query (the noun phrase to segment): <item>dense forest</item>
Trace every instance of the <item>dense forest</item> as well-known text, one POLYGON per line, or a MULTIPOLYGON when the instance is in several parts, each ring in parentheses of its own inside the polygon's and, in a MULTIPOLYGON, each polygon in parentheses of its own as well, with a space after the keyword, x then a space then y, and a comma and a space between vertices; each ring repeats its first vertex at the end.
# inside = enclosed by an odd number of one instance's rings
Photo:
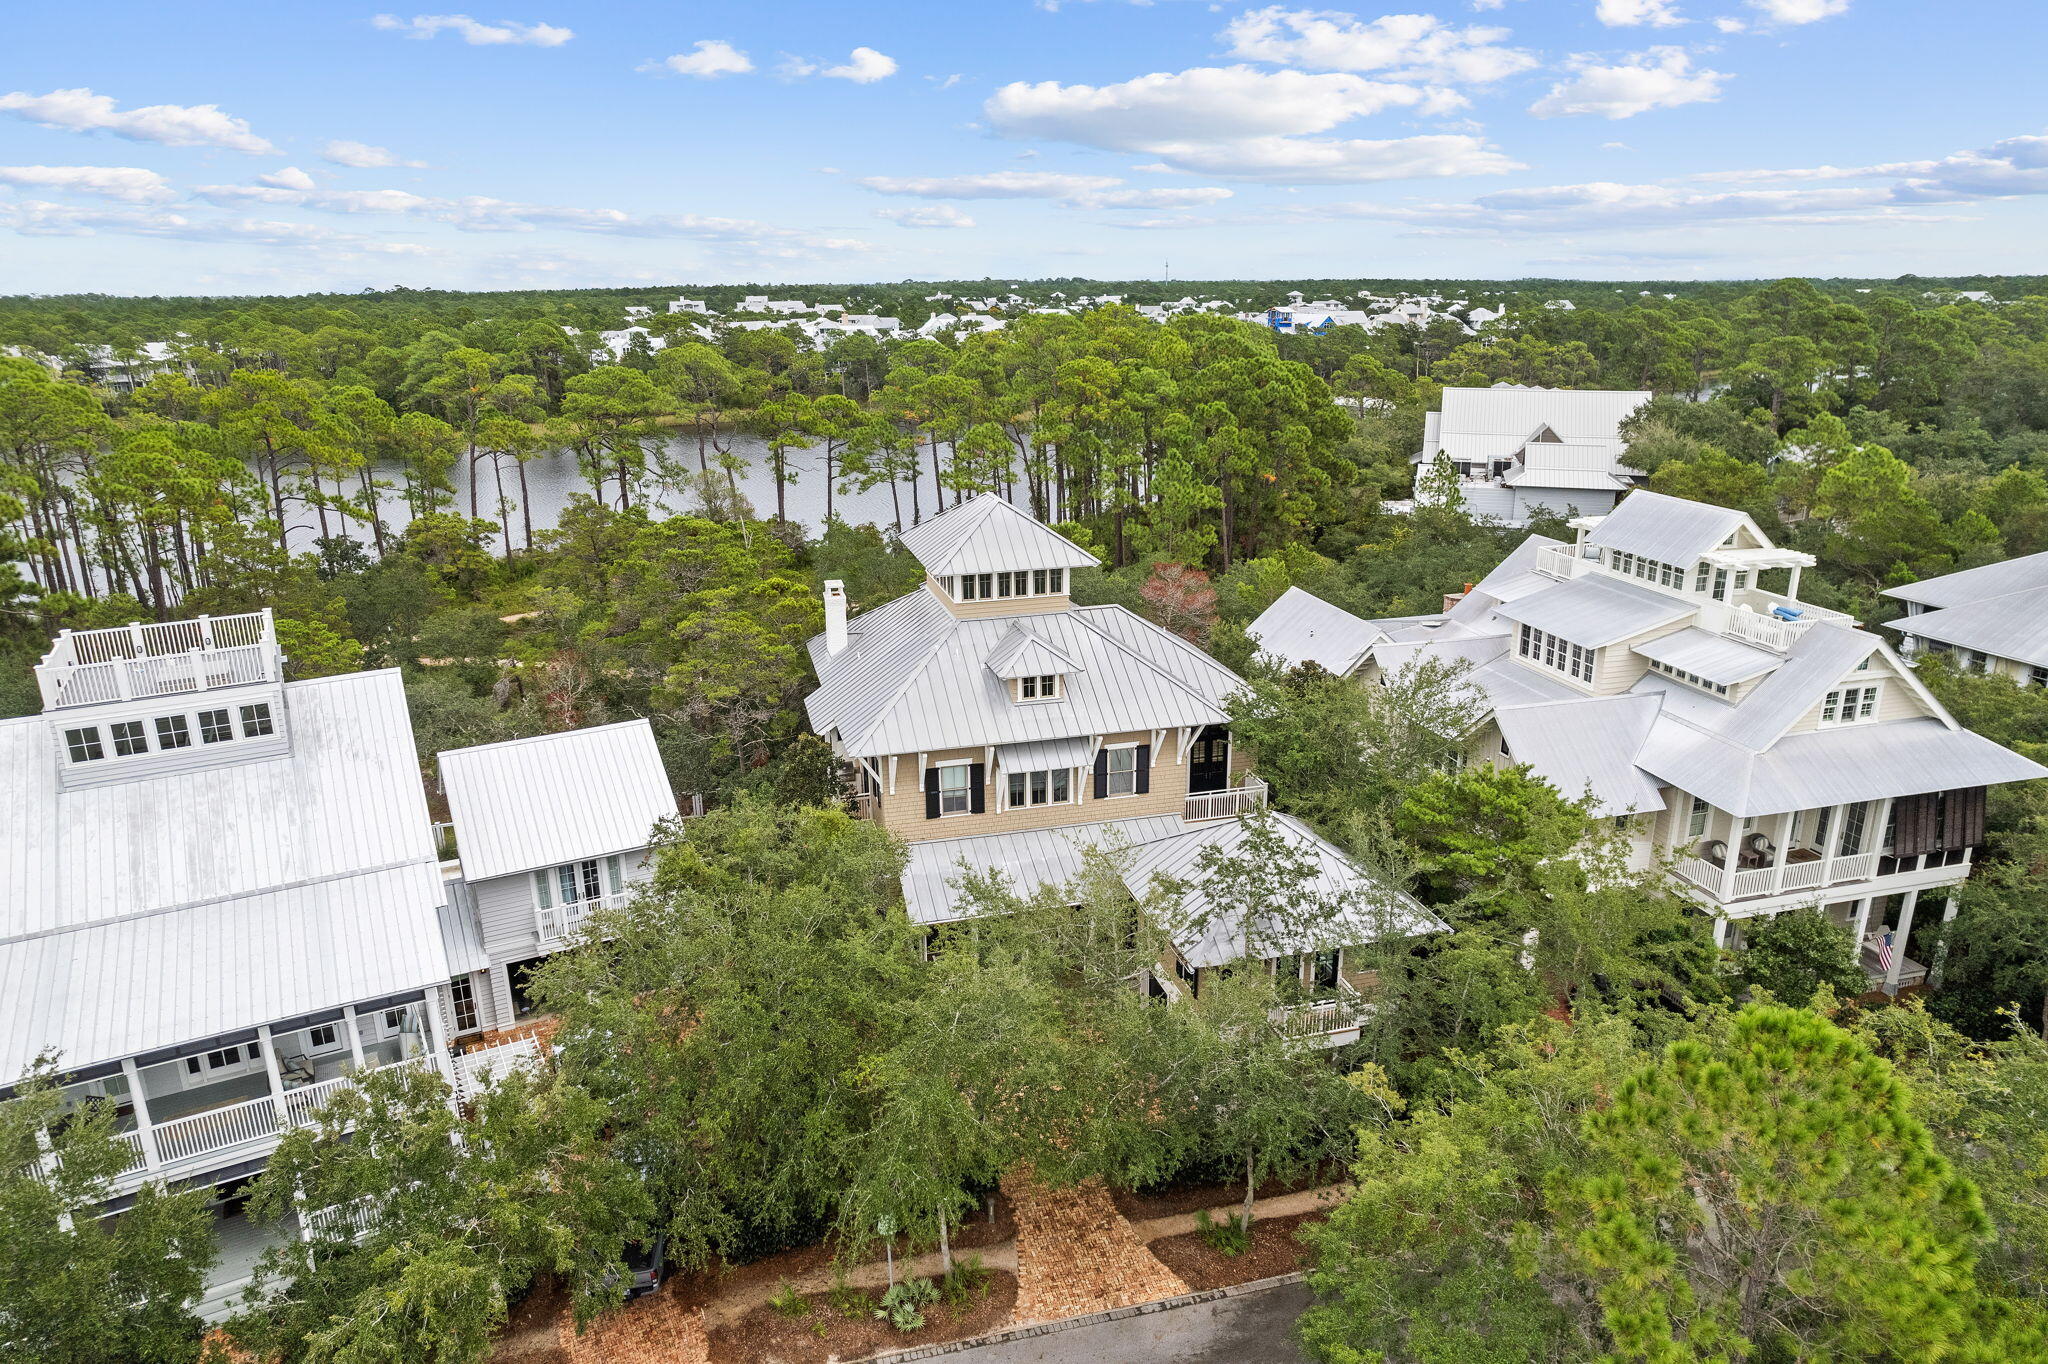
MULTIPOLYGON (((620 1245, 660 1224, 685 1265, 737 1264, 826 1235, 849 1258, 893 1237, 934 1245, 1020 1164, 1053 1181, 1298 1180, 1348 1161, 1361 1191, 1318 1230, 1308 1345, 1322 1359, 2013 1359, 2048 1353, 2039 1021, 2048 995, 2048 793, 1998 789, 1988 849, 1946 941, 1944 988, 1922 1003, 1864 1008, 1846 929, 1790 914, 1728 959, 1661 877, 1626 873, 1602 821, 1521 770, 1445 764, 1458 679, 1426 673, 1368 690, 1309 668, 1279 675, 1252 654, 1243 627, 1293 584, 1367 617, 1424 612, 1492 567, 1523 534, 1471 517, 1454 496, 1403 514, 1424 419, 1445 384, 1650 388, 1629 455, 1652 489, 1747 510, 1780 542, 1815 554, 1802 595, 1882 625, 1885 586, 2048 548, 2048 280, 1908 280, 1619 285, 1555 281, 1039 282, 777 287, 915 323, 953 296, 1023 298, 998 332, 826 344, 661 311, 671 292, 381 293, 299 299, 0 299, 0 708, 37 709, 31 665, 55 629, 271 606, 295 675, 402 668, 422 752, 644 714, 679 789, 709 794, 713 814, 664 832, 653 886, 631 916, 544 967, 534 987, 561 1023, 555 1068, 459 1115, 421 1081, 392 1080, 279 1149, 258 1206, 380 1204, 373 1235, 296 1243, 267 1262, 241 1336, 287 1360, 481 1359, 510 1292, 556 1279, 586 1318, 616 1303, 620 1245), (1129 605, 1245 673, 1231 725, 1284 807, 1423 900, 1450 931, 1375 946, 1376 1009, 1331 1066, 1269 1037, 1270 977, 1245 971, 1196 1011, 1149 1008, 1123 984, 1157 944, 1126 935, 1126 906, 1094 888, 1021 900, 993 881, 972 888, 990 926, 925 963, 892 899, 901 849, 845 813, 831 756, 801 720, 822 579, 843 578, 857 607, 882 603, 920 580, 894 533, 980 490, 1004 491, 1101 556, 1076 598, 1129 605), (1132 305, 1195 296, 1262 309, 1294 287, 1313 297, 1427 292, 1447 300, 1433 321, 1294 337, 1219 315, 1145 319, 1132 305), (889 495, 885 524, 802 523, 780 502, 792 479, 889 495), (542 451, 571 451, 584 486, 556 516, 536 517, 523 475, 542 451), (633 306, 665 346, 599 349, 633 306), (737 475, 764 460, 778 505, 751 506, 737 475), (1107 292, 1126 302, 1064 313, 1030 309, 1107 292), (1475 332, 1460 319, 1482 303, 1506 314, 1475 332)), ((200 1214, 174 1192, 97 1231, 11 1175, 0 1181, 0 1230, 72 1291, 38 1358, 173 1358, 200 1214)), ((2034 756, 2048 755, 2044 694, 1927 661, 1920 673, 1967 725, 2034 756)), ((1205 869, 1248 910, 1290 895, 1300 878, 1253 830, 1247 853, 1205 869)), ((86 1121, 66 1130, 63 1164, 84 1201, 113 1138, 86 1121)), ((33 1165, 41 1122, 0 1107, 0 1147, 33 1165)), ((754 288, 686 289, 728 309, 754 288)))

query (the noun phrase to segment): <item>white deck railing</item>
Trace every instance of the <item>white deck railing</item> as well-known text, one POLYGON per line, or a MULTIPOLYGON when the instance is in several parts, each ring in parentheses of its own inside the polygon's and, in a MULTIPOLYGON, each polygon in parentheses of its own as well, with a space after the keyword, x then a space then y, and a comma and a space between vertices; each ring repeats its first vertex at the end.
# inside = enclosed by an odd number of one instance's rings
POLYGON ((1219 791, 1189 794, 1185 801, 1184 819, 1191 822, 1234 817, 1246 811, 1266 806, 1269 792, 1268 785, 1255 776, 1247 776, 1243 785, 1219 791))
POLYGON ((253 613, 61 633, 36 670, 45 710, 137 698, 141 699, 277 679, 279 660, 270 610, 253 613))
POLYGON ((456 1092, 466 1100, 514 1070, 534 1071, 541 1064, 541 1048, 536 1038, 528 1036, 456 1056, 454 1063, 456 1092))
POLYGON ((160 1160, 167 1165, 254 1141, 276 1134, 280 1129, 278 1107, 268 1096, 189 1115, 153 1125, 153 1134, 160 1160))
MULTIPOLYGON (((1788 862, 1781 868, 1770 867, 1737 869, 1731 881, 1724 881, 1723 868, 1701 857, 1680 858, 1673 866, 1674 875, 1720 900, 1729 901, 1836 886, 1877 879, 1880 854, 1875 851, 1800 862, 1788 862)), ((1901 868, 1891 875, 1907 874, 1926 869, 1917 866, 1901 868)))
POLYGON ((1368 1005, 1345 984, 1336 997, 1276 1008, 1269 1016, 1274 1026, 1285 1036, 1300 1038, 1320 1037, 1353 1030, 1361 1027, 1368 1005))
POLYGON ((631 899, 631 888, 619 893, 536 909, 535 914, 537 936, 543 944, 562 942, 576 935, 591 916, 597 913, 621 908, 631 899))
POLYGON ((1585 561, 1579 557, 1576 546, 1566 545, 1538 547, 1535 559, 1535 570, 1548 576, 1568 581, 1579 575, 1585 567, 1585 561))

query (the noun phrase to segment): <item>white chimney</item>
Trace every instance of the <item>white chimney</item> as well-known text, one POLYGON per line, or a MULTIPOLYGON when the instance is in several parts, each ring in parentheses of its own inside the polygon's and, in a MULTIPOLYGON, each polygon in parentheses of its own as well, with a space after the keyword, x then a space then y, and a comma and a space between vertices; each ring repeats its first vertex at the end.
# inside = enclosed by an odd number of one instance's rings
POLYGON ((828 655, 835 656, 844 650, 847 645, 847 604, 843 580, 827 580, 824 584, 824 606, 826 622, 826 643, 828 655))

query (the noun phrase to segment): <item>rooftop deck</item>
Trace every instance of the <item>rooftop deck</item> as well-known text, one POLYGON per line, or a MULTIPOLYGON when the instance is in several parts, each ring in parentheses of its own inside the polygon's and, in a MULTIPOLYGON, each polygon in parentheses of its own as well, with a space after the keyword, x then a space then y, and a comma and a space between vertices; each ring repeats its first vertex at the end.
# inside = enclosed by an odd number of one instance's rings
POLYGON ((257 612, 82 631, 62 630, 36 671, 45 711, 279 680, 282 664, 270 609, 257 612))

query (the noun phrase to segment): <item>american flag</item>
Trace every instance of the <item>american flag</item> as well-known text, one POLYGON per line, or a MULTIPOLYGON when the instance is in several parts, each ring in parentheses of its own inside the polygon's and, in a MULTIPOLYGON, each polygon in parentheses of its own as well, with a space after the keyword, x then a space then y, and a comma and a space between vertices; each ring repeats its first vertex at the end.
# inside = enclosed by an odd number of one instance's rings
POLYGON ((1878 949, 1878 960, 1881 969, 1888 973, 1892 965, 1894 936, 1893 931, 1886 931, 1880 938, 1878 949))

